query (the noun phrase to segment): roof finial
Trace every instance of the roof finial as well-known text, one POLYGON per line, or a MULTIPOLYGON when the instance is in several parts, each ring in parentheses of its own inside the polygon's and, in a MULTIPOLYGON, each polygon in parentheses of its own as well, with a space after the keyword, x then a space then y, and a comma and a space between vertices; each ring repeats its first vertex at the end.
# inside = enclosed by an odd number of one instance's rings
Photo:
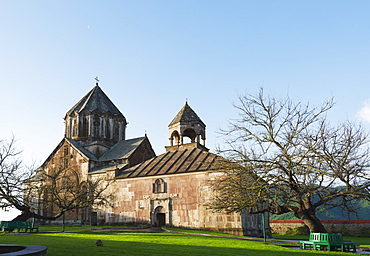
POLYGON ((188 98, 186 98, 186 104, 188 104, 188 98))
POLYGON ((97 85, 99 84, 99 80, 97 75, 95 78, 96 82, 96 86, 97 85))

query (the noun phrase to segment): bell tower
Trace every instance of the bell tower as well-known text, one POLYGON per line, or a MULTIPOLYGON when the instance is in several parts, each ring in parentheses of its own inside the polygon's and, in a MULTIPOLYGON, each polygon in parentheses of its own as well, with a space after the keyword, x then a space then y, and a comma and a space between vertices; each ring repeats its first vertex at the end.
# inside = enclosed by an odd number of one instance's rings
POLYGON ((187 102, 185 104, 168 126, 169 130, 169 136, 170 146, 166 147, 166 150, 169 151, 175 150, 183 148, 191 148, 196 147, 205 150, 209 151, 205 146, 205 141, 206 139, 205 134, 205 130, 206 126, 190 106, 189 106, 187 102), (184 141, 186 138, 190 139, 190 143, 185 143, 184 141))

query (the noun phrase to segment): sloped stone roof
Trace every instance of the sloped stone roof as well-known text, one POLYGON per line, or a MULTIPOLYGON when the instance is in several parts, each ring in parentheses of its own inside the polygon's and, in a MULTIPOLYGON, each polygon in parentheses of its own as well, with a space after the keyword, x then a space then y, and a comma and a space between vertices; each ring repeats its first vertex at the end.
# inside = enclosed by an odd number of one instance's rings
POLYGON ((53 151, 47 158, 43 163, 40 168, 42 168, 46 166, 46 165, 54 155, 60 148, 66 140, 71 146, 72 146, 80 153, 89 160, 98 161, 94 154, 93 154, 88 150, 84 148, 81 144, 74 140, 64 137, 53 151))
POLYGON ((140 137, 132 139, 117 142, 114 146, 102 155, 99 159, 99 161, 109 161, 119 159, 124 159, 129 157, 137 148, 144 140, 147 137, 140 137))
POLYGON ((96 110, 103 114, 108 113, 108 112, 115 116, 118 116, 125 120, 125 118, 123 115, 102 90, 97 84, 93 89, 86 94, 83 98, 68 111, 66 115, 70 115, 74 112, 80 113, 81 112, 85 110, 89 111, 90 112, 96 111, 96 110))
POLYGON ((181 109, 169 125, 170 126, 171 126, 177 123, 181 123, 186 122, 186 123, 195 122, 200 122, 205 128, 205 125, 195 112, 188 104, 187 102, 186 102, 182 109, 181 109))
POLYGON ((115 171, 117 168, 120 169, 126 168, 129 164, 130 163, 122 163, 124 164, 112 165, 104 167, 98 168, 89 172, 89 175, 97 174, 101 173, 105 173, 111 171, 115 171))
MULTIPOLYGON (((124 159, 129 158, 132 153, 141 145, 146 138, 144 135, 144 137, 140 137, 128 140, 120 141, 98 158, 92 153, 88 150, 78 141, 68 138, 64 137, 58 145, 48 157, 40 167, 44 167, 54 155, 57 151, 62 145, 64 141, 66 141, 85 157, 90 160, 97 162, 108 162, 113 160, 124 159)), ((93 171, 105 171, 112 167, 107 166, 105 167, 101 167, 93 171)), ((122 168, 128 166, 125 162, 123 165, 115 166, 113 168, 122 168)), ((96 143, 91 143, 94 144, 96 143)))
POLYGON ((123 171, 117 178, 128 178, 143 177, 159 175, 164 175, 184 173, 206 171, 208 171, 216 168, 218 156, 214 154, 197 148, 187 149, 183 150, 171 151, 165 153, 143 162, 135 166, 129 168, 123 171))
POLYGON ((65 138, 70 144, 74 146, 74 148, 84 155, 86 157, 91 160, 96 161, 98 161, 97 157, 92 153, 88 150, 83 147, 78 141, 69 138, 65 138))

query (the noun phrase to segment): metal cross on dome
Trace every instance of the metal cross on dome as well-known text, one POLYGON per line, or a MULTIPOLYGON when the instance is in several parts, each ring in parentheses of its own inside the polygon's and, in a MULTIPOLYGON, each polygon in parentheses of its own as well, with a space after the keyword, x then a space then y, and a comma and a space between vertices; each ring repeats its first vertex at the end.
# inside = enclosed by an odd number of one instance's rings
POLYGON ((98 84, 100 80, 99 81, 98 76, 95 77, 96 83, 97 84, 98 84))

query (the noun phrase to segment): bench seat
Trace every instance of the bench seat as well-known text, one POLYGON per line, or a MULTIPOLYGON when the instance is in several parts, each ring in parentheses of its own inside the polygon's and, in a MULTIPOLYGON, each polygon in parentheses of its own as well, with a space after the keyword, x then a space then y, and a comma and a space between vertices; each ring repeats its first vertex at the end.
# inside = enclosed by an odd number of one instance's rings
POLYGON ((356 244, 352 242, 347 241, 343 241, 342 235, 340 234, 322 233, 310 233, 309 241, 300 241, 300 249, 319 250, 335 251, 348 252, 356 252, 356 244))
POLYGON ((1 231, 11 231, 18 230, 18 232, 22 232, 22 229, 24 232, 31 231, 29 232, 37 231, 38 233, 38 227, 34 227, 31 222, 27 221, 0 221, 0 227, 1 231))

